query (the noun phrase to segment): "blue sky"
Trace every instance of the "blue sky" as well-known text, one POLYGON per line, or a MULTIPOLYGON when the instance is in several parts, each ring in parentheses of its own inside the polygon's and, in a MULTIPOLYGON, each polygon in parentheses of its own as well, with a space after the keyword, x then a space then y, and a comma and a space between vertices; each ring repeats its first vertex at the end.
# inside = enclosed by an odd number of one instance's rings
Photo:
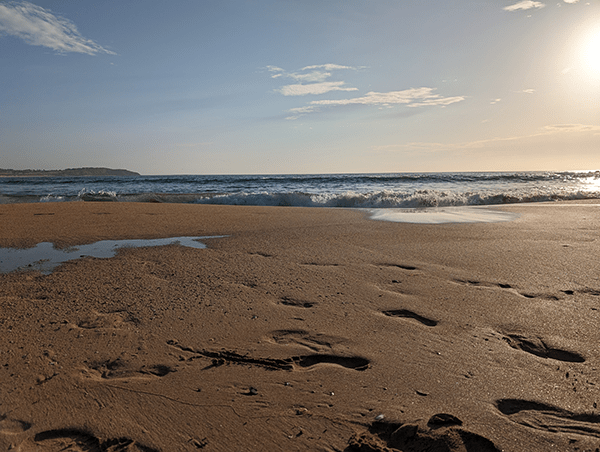
POLYGON ((215 1, 185 0, 136 2, 85 0, 39 0, 30 2, 0 1, 0 168, 54 169, 87 166, 126 168, 146 174, 232 174, 439 171, 566 170, 600 169, 600 2, 596 0, 521 1, 517 0, 323 1, 215 1))

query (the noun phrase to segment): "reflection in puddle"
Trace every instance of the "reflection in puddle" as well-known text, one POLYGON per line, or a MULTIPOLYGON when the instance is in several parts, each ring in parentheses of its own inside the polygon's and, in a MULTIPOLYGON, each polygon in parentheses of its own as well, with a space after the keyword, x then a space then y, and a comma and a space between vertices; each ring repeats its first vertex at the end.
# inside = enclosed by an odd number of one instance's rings
POLYGON ((21 269, 37 270, 44 274, 50 274, 55 267, 64 262, 84 257, 107 258, 113 257, 120 248, 153 247, 174 244, 201 249, 207 247, 198 240, 224 237, 222 236, 208 236, 204 237, 180 237, 146 240, 142 239, 122 240, 104 240, 90 244, 62 249, 55 249, 52 243, 47 242, 39 243, 36 247, 26 249, 0 248, 0 273, 6 273, 21 269))

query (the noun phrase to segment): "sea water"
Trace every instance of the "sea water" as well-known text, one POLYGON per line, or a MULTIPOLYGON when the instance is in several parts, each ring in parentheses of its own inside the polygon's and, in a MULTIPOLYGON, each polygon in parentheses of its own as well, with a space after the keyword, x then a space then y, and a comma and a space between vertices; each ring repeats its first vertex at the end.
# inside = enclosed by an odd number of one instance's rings
MULTIPOLYGON (((489 208, 496 205, 567 200, 600 199, 600 171, 532 172, 420 173, 348 174, 290 175, 229 175, 225 176, 205 175, 66 177, 0 177, 0 204, 38 202, 154 202, 240 205, 349 208, 366 210, 374 220, 435 224, 512 221, 516 214, 489 208)), ((98 257, 112 256, 121 246, 158 246, 176 241, 187 246, 204 246, 195 237, 124 243, 100 242, 67 250, 57 250, 50 244, 44 243, 28 250, 0 249, 0 273, 32 266, 43 272, 49 272, 61 262, 87 255, 98 257)))
POLYGON ((294 175, 239 175, 217 176, 210 175, 63 177, 0 177, 0 203, 85 201, 146 202, 174 202, 243 205, 364 208, 414 208, 489 205, 529 202, 600 198, 600 171, 571 171, 567 172, 511 172, 346 174, 294 175))

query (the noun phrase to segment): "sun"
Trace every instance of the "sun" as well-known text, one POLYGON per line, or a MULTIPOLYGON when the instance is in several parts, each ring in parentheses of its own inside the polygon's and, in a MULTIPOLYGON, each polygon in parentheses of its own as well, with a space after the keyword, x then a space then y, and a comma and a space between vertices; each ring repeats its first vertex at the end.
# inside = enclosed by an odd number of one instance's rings
POLYGON ((587 33, 583 41, 582 51, 581 55, 584 68, 591 76, 600 78, 600 24, 587 33))

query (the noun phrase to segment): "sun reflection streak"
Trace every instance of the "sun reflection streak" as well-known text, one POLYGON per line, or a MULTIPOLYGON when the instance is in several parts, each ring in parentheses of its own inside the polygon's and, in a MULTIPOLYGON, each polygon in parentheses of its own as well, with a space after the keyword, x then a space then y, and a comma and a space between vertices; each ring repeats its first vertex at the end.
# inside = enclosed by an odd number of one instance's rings
POLYGON ((600 192, 600 171, 589 171, 586 175, 579 178, 580 181, 583 185, 583 191, 588 192, 596 192, 596 193, 600 192))

